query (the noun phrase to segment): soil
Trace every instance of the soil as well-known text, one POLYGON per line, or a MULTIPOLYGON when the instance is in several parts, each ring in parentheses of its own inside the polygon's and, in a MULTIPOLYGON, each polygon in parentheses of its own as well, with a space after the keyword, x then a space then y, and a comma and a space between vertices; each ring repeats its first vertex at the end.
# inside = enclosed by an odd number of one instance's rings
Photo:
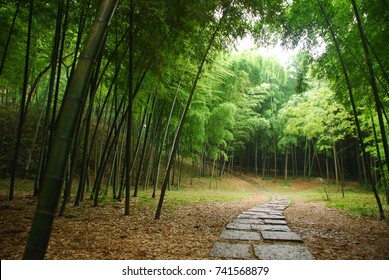
MULTIPOLYGON (((154 259, 210 259, 209 254, 213 245, 217 240, 222 229, 243 210, 266 203, 270 197, 261 191, 256 195, 243 201, 233 202, 191 204, 164 211, 160 220, 154 220, 154 209, 144 206, 134 207, 130 216, 123 216, 123 205, 118 204, 95 208, 84 206, 70 210, 62 217, 56 217, 46 259, 53 259, 154 259)), ((320 203, 295 200, 285 213, 289 227, 300 235, 314 256, 318 259, 389 259, 389 222, 358 216, 351 216, 326 207, 320 203)), ((27 241, 28 233, 36 204, 36 199, 23 193, 18 193, 12 202, 8 201, 5 193, 0 193, 0 259, 21 259, 27 241)))

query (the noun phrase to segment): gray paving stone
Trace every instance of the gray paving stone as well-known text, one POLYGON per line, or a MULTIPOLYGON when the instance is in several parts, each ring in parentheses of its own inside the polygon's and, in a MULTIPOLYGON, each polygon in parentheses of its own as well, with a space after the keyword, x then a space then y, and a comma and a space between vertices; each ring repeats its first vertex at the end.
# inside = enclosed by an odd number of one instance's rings
POLYGON ((267 213, 270 215, 283 216, 283 212, 281 211, 276 211, 272 210, 267 213))
POLYGON ((233 244, 217 242, 213 247, 210 255, 213 257, 231 258, 242 259, 250 259, 250 255, 249 251, 250 249, 250 245, 246 244, 233 244))
POLYGON ((247 211, 258 212, 270 212, 268 211, 272 210, 267 207, 255 207, 251 208, 247 211))
POLYGON ((271 202, 266 204, 263 206, 268 207, 287 207, 291 204, 289 203, 285 203, 277 202, 279 203, 275 202, 276 203, 271 202))
MULTIPOLYGON (((263 215, 283 215, 283 211, 279 210, 276 210, 272 208, 268 207, 264 209, 260 209, 252 208, 247 211, 253 213, 255 213, 263 215)), ((244 213, 246 212, 241 212, 244 213)))
POLYGON ((226 229, 243 230, 251 230, 252 228, 251 229, 251 224, 247 223, 229 223, 228 225, 227 223, 226 229))
POLYGON ((262 219, 277 220, 285 220, 285 218, 282 214, 281 216, 279 215, 257 215, 258 218, 262 219))
POLYGON ((263 215, 263 213, 261 212, 254 212, 248 211, 245 211, 241 212, 241 214, 246 215, 254 216, 263 215))
POLYGON ((251 229, 256 231, 260 231, 260 226, 262 225, 256 224, 249 224, 251 225, 251 229))
POLYGON ((239 214, 237 217, 237 218, 242 219, 259 219, 259 216, 257 215, 251 215, 243 214, 239 214))
POLYGON ((286 241, 303 242, 303 241, 299 235, 297 233, 293 232, 289 232, 273 231, 261 231, 262 236, 265 241, 286 241))
POLYGON ((259 229, 262 231, 285 231, 283 232, 291 231, 289 227, 286 225, 259 225, 259 229))
POLYGON ((254 245, 254 250, 255 254, 259 259, 266 260, 314 260, 314 257, 305 246, 297 245, 273 244, 265 244, 263 245, 254 245))
POLYGON ((281 220, 269 219, 264 219, 264 223, 266 224, 279 225, 285 225, 287 224, 285 220, 281 220))
POLYGON ((231 240, 236 240, 255 241, 261 241, 262 239, 260 234, 259 233, 259 232, 250 231, 234 230, 223 230, 220 235, 221 240, 222 239, 231 240))
POLYGON ((289 207, 287 206, 282 206, 276 205, 278 206, 273 205, 275 206, 269 206, 270 210, 282 210, 282 211, 286 209, 287 208, 289 207))
POLYGON ((257 225, 264 224, 264 221, 260 219, 252 219, 246 218, 240 219, 242 218, 238 218, 234 220, 233 223, 246 224, 255 224, 257 225))

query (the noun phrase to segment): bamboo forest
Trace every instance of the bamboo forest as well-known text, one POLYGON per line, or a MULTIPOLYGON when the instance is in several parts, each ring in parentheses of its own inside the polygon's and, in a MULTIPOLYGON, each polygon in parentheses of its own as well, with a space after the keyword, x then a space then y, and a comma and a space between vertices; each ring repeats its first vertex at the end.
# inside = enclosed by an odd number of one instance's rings
POLYGON ((36 1, 32 0, 0 0, 0 255, 2 260, 29 259, 151 260, 226 259, 389 259, 389 150, 388 145, 389 115, 389 0, 379 0, 83 0, 36 1))

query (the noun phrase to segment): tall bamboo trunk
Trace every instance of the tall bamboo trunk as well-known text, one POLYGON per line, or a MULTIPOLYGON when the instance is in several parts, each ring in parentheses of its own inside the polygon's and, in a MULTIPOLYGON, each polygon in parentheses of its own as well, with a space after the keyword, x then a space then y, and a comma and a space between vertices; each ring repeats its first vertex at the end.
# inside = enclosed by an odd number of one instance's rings
POLYGON ((18 1, 17 4, 15 12, 13 18, 9 33, 8 34, 8 35, 5 47, 3 53, 3 55, 0 66, 0 76, 1 76, 6 58, 7 53, 10 42, 11 36, 13 32, 13 30, 16 20, 18 14, 21 1, 18 1))
POLYGON ((133 75, 134 71, 134 44, 133 40, 134 20, 134 7, 135 9, 134 1, 130 1, 129 21, 130 23, 129 39, 128 43, 129 49, 129 64, 128 89, 129 93, 128 98, 128 105, 129 111, 127 121, 127 126, 126 149, 126 162, 127 168, 125 174, 125 215, 129 215, 130 209, 130 185, 131 175, 129 166, 131 162, 131 135, 132 129, 133 107, 134 97, 135 97, 133 85, 134 79, 133 75))
POLYGON ((285 156, 285 178, 284 178, 286 182, 288 179, 288 149, 286 149, 285 156))
POLYGON ((9 193, 9 200, 13 200, 14 196, 15 181, 16 177, 16 172, 18 164, 18 160, 19 152, 21 141, 23 127, 25 119, 25 106, 27 90, 28 85, 29 69, 30 46, 31 40, 32 19, 33 13, 33 0, 30 0, 29 18, 27 35, 26 50, 25 60, 24 75, 22 94, 20 104, 19 113, 18 128, 16 137, 16 141, 14 155, 11 168, 11 177, 9 193))
POLYGON ((68 97, 64 101, 63 110, 59 116, 57 129, 55 133, 47 164, 47 168, 37 206, 23 258, 26 259, 43 259, 46 253, 56 210, 58 205, 64 178, 68 157, 79 119, 81 118, 81 113, 85 103, 87 89, 95 61, 102 47, 102 43, 107 33, 110 22, 119 1, 107 0, 102 0, 98 9, 96 19, 89 34, 74 74, 70 82, 68 97))
POLYGON ((373 131, 376 151, 378 160, 380 173, 381 177, 380 180, 379 180, 384 187, 386 199, 387 204, 389 205, 389 190, 386 173, 384 172, 383 165, 381 157, 381 153, 379 148, 377 135, 375 125, 373 118, 372 116, 371 118, 372 125, 373 131))
POLYGON ((388 173, 389 171, 389 149, 386 130, 382 114, 382 104, 380 100, 379 93, 374 70, 371 59, 368 45, 366 36, 364 30, 362 26, 362 22, 360 18, 357 6, 355 0, 351 0, 353 6, 355 17, 357 21, 363 48, 364 49, 366 64, 368 68, 370 76, 370 83, 372 88, 376 109, 378 117, 384 151, 385 158, 388 173))
POLYGON ((137 174, 136 178, 136 182, 133 196, 136 197, 138 196, 139 187, 140 183, 141 172, 142 170, 145 153, 148 140, 151 123, 151 121, 153 117, 155 105, 156 96, 154 94, 153 101, 151 111, 150 110, 148 120, 146 126, 145 136, 142 148, 141 155, 139 161, 137 174))
POLYGON ((195 91, 207 57, 212 45, 221 26, 224 20, 232 1, 228 3, 228 7, 223 11, 223 14, 220 20, 218 25, 212 35, 206 49, 204 53, 201 61, 193 84, 184 110, 179 121, 178 128, 174 136, 172 147, 170 152, 167 166, 163 183, 161 191, 160 199, 158 205, 155 216, 155 219, 159 219, 162 209, 162 207, 166 190, 168 184, 173 161, 178 147, 178 144, 187 114, 195 91))
POLYGON ((156 176, 154 180, 154 184, 152 197, 155 198, 156 196, 156 192, 159 181, 160 166, 162 161, 163 148, 164 148, 168 133, 172 115, 173 113, 176 102, 178 91, 180 87, 181 81, 178 86, 177 91, 172 102, 171 108, 169 114, 165 129, 165 130, 162 142, 160 147, 157 164, 156 172, 156 176))
POLYGON ((381 219, 385 219, 385 216, 381 201, 376 187, 376 183, 373 178, 371 172, 369 168, 369 164, 362 133, 361 128, 359 122, 358 114, 350 81, 347 69, 336 37, 330 21, 320 0, 318 0, 318 3, 322 12, 324 16, 329 29, 337 51, 339 59, 347 85, 349 96, 353 111, 354 118, 361 147, 363 155, 366 172, 371 183, 372 189, 375 196, 380 215, 381 219))

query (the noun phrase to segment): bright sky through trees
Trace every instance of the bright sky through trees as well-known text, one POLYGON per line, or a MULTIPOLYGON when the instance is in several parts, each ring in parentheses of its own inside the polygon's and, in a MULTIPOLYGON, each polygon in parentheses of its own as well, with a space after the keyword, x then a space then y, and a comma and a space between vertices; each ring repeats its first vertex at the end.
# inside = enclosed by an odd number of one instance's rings
MULTIPOLYGON (((263 47, 259 46, 259 48, 254 41, 254 39, 249 35, 244 38, 237 41, 236 48, 239 51, 245 50, 249 50, 254 48, 258 48, 260 54, 276 58, 283 66, 287 67, 290 62, 290 58, 295 55, 303 49, 300 43, 295 49, 289 49, 283 46, 281 40, 278 41, 276 45, 272 46, 263 47)), ((318 37, 317 40, 320 43, 316 47, 311 49, 310 53, 313 57, 318 58, 325 52, 326 47, 326 43, 322 38, 318 37)))

